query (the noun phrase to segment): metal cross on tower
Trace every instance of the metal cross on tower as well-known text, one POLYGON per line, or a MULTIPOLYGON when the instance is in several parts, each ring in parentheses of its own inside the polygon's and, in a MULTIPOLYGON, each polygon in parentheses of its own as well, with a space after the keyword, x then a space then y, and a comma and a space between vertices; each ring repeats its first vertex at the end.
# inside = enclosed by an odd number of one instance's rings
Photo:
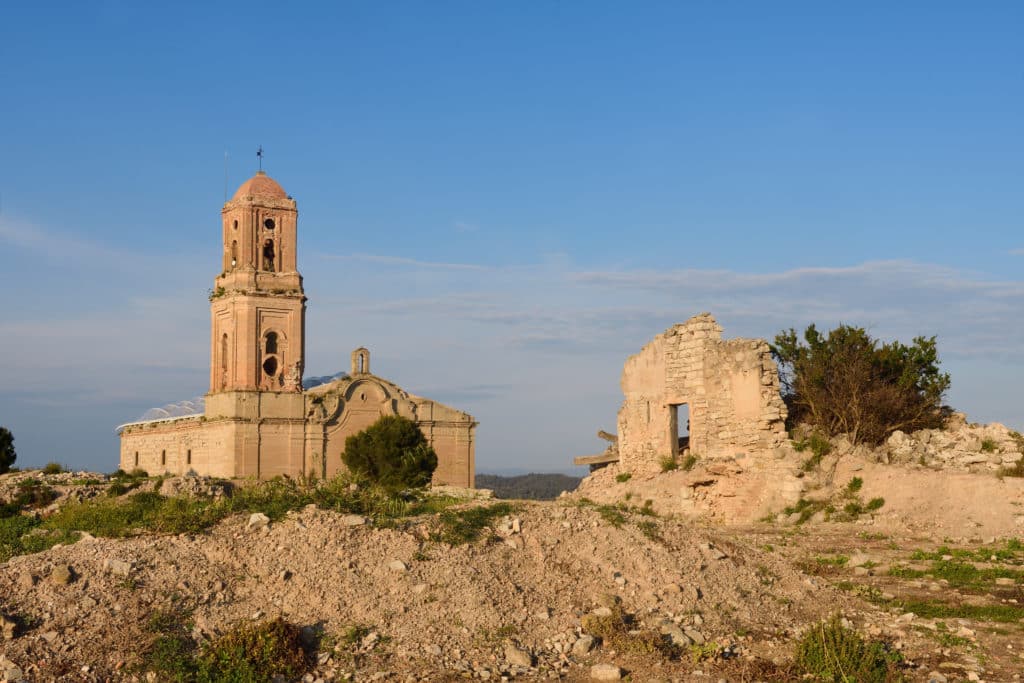
POLYGON ((257 155, 259 166, 259 170, 262 170, 262 166, 263 150, 261 144, 259 147, 258 145, 257 155))

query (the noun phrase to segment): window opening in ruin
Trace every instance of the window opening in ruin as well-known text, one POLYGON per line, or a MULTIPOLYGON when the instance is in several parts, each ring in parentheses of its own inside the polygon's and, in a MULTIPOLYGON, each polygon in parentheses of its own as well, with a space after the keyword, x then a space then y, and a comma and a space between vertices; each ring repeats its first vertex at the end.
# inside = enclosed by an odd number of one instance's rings
POLYGON ((270 354, 277 354, 277 334, 273 332, 267 332, 265 339, 265 353, 270 354))
POLYGON ((271 231, 275 229, 275 223, 273 219, 269 218, 268 218, 264 221, 264 225, 266 229, 271 231))
POLYGON ((690 416, 689 404, 680 404, 670 405, 670 438, 673 457, 689 453, 690 433, 690 424, 689 420, 690 416))
POLYGON ((134 467, 138 469, 139 463, 139 453, 136 451, 134 454, 134 467))
POLYGON ((275 272, 275 249, 273 240, 267 240, 264 244, 262 253, 263 255, 263 270, 270 272, 275 272))
POLYGON ((231 267, 235 267, 237 264, 238 249, 238 245, 237 240, 232 242, 231 249, 231 267))
POLYGON ((233 229, 236 230, 238 229, 238 222, 236 219, 233 223, 233 229))
POLYGON ((162 449, 161 454, 161 466, 166 465, 166 451, 162 449))
POLYGON ((278 365, 276 357, 268 357, 264 362, 262 366, 264 371, 267 375, 272 377, 276 374, 278 365))
POLYGON ((188 451, 187 449, 187 454, 186 461, 188 465, 192 465, 192 453, 190 448, 188 451))

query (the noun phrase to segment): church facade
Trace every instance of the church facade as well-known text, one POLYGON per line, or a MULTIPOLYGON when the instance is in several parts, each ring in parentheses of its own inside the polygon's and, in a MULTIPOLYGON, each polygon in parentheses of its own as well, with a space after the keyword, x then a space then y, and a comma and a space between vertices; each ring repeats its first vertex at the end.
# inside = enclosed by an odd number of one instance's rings
POLYGON ((223 265, 211 294, 211 350, 210 383, 202 414, 135 422, 120 426, 120 467, 125 470, 140 468, 150 473, 197 474, 231 478, 289 476, 331 477, 344 469, 341 457, 346 437, 368 427, 384 415, 401 415, 416 422, 436 452, 439 460, 433 483, 472 487, 475 473, 475 420, 470 414, 409 393, 393 383, 370 373, 370 351, 361 347, 352 353, 350 374, 304 391, 302 383, 306 299, 297 265, 297 204, 278 183, 261 171, 244 183, 222 209, 223 265))

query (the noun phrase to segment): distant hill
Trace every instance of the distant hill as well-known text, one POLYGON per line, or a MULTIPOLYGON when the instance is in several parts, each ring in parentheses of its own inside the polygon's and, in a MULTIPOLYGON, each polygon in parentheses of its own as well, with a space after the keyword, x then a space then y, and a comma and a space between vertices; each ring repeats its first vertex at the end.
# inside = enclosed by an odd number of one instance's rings
POLYGON ((562 474, 547 474, 531 473, 526 475, 512 476, 506 476, 483 474, 476 475, 475 484, 477 488, 484 488, 493 490, 496 498, 511 499, 523 499, 550 500, 556 498, 561 492, 575 490, 581 481, 581 477, 575 477, 562 474))

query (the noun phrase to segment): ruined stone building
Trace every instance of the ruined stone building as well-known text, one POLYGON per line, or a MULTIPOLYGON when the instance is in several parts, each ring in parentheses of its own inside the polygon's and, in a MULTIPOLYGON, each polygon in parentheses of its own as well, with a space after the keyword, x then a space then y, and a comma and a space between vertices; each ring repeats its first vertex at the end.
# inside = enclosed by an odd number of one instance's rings
POLYGON ((297 204, 278 183, 261 171, 242 185, 222 209, 223 264, 211 294, 210 387, 205 397, 203 413, 129 423, 120 427, 122 470, 140 468, 152 473, 195 473, 212 476, 269 478, 278 475, 330 477, 344 468, 340 457, 346 437, 367 427, 382 416, 397 414, 416 421, 439 457, 434 483, 471 487, 474 482, 476 421, 466 413, 408 393, 393 383, 370 373, 370 352, 362 347, 352 353, 350 374, 304 391, 303 381, 306 296, 297 266, 297 204))
POLYGON ((766 341, 757 339, 722 340, 722 329, 710 314, 703 313, 668 329, 626 360, 621 378, 624 400, 618 414, 616 442, 605 454, 576 458, 576 464, 601 465, 618 461, 624 471, 657 471, 665 458, 677 458, 686 451, 703 459, 730 458, 771 451, 786 442, 786 408, 780 394, 778 371, 766 341))

